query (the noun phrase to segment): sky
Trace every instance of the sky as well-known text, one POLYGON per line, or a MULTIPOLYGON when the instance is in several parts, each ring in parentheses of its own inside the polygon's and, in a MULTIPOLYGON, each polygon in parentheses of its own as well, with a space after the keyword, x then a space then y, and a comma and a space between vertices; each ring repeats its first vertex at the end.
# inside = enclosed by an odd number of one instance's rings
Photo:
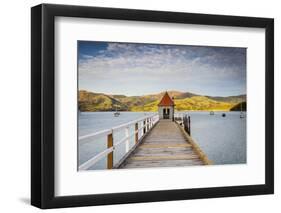
POLYGON ((93 92, 111 94, 120 94, 130 96, 151 94, 155 94, 163 91, 174 90, 185 92, 190 92, 202 95, 217 96, 226 96, 246 94, 246 48, 226 47, 195 46, 183 45, 149 44, 111 42, 78 41, 78 68, 79 90, 87 90, 93 92))

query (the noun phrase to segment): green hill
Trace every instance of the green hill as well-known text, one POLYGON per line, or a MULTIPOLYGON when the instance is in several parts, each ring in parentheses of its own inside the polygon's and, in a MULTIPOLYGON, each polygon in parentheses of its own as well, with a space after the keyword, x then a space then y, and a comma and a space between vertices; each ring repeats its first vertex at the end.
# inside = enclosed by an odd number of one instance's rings
POLYGON ((190 110, 205 110, 228 111, 232 106, 233 108, 233 103, 224 102, 216 101, 204 96, 194 96, 190 98, 181 99, 179 100, 175 100, 176 107, 175 107, 177 111, 190 110))
POLYGON ((229 110, 232 111, 241 111, 242 108, 242 111, 246 111, 247 110, 247 106, 246 102, 242 102, 240 103, 239 103, 234 106, 229 110))
POLYGON ((245 101, 246 101, 246 95, 240 95, 236 96, 232 96, 224 97, 219 97, 205 96, 213 100, 226 102, 235 103, 239 103, 245 101))
MULTIPOLYGON (((79 93, 79 109, 82 111, 114 111, 116 108, 120 111, 157 111, 158 107, 157 106, 162 97, 165 92, 160 92, 162 93, 140 96, 136 96, 114 95, 109 95, 101 93, 95 93, 82 90, 79 93)), ((246 101, 246 95, 223 97, 218 97, 204 96, 186 92, 172 91, 168 91, 169 95, 174 98, 176 110, 180 111, 187 110, 216 110, 227 111, 232 109, 236 105, 242 101, 246 101)))
POLYGON ((79 91, 79 110, 82 111, 114 111, 116 108, 123 111, 128 109, 127 105, 126 105, 115 99, 107 95, 98 93, 93 93, 85 91, 79 91))

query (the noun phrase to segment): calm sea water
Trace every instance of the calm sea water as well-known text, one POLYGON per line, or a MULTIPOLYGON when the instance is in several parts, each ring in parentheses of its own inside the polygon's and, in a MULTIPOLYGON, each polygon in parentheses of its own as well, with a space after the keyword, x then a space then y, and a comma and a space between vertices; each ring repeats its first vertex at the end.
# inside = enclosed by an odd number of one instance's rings
POLYGON ((209 159, 213 161, 214 164, 237 164, 246 163, 246 117, 241 119, 240 116, 240 112, 225 112, 226 116, 222 117, 222 113, 220 112, 215 113, 215 115, 211 115, 207 112, 192 112, 194 113, 189 113, 191 117, 191 135, 192 137, 200 147, 207 155, 209 159))
MULTIPOLYGON (((200 147, 207 155, 209 159, 213 161, 214 164, 237 164, 246 163, 246 117, 242 119, 240 117, 240 112, 223 112, 227 115, 222 118, 222 112, 215 112, 215 115, 210 115, 209 112, 190 112, 188 113, 191 117, 191 135, 200 147)), ((79 114, 79 136, 81 136, 106 129, 135 120, 150 114, 151 113, 135 112, 121 112, 120 117, 114 117, 113 112, 83 112, 79 114)), ((79 143, 78 160, 80 165, 107 148, 106 136, 101 136, 103 137, 93 139, 93 138, 86 139, 87 141, 83 143, 79 143)), ((114 151, 114 163, 117 163, 125 153, 125 142, 114 151)), ((102 169, 106 168, 106 159, 102 159, 90 169, 102 169)), ((125 135, 124 129, 119 131, 114 131, 113 136, 115 141, 122 139, 125 135)), ((134 136, 129 141, 131 148, 134 144, 134 136)), ((133 125, 129 127, 131 133, 135 130, 133 125)), ((139 127, 143 124, 139 123, 139 127)))

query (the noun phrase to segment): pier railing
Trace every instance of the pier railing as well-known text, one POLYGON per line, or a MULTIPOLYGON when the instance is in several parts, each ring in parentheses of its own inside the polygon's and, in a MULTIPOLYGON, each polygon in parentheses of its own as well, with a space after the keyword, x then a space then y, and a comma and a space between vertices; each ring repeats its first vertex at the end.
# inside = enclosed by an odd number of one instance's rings
POLYGON ((124 124, 113 127, 114 128, 104 130, 90 134, 85 135, 79 137, 79 145, 86 143, 90 143, 94 142, 98 139, 106 136, 107 140, 107 148, 94 156, 79 166, 79 170, 87 170, 98 162, 102 159, 107 158, 107 169, 112 169, 114 166, 114 162, 113 155, 116 148, 125 143, 125 153, 124 155, 130 151, 130 139, 134 137, 135 144, 138 144, 143 136, 145 136, 159 120, 159 114, 153 114, 124 124), (125 132, 125 137, 116 141, 112 134, 116 131, 122 131, 123 129, 125 132), (134 131, 130 133, 130 127, 134 126, 134 131))
POLYGON ((191 135, 191 121, 190 116, 184 113, 175 113, 174 117, 175 121, 179 123, 189 135, 191 135))

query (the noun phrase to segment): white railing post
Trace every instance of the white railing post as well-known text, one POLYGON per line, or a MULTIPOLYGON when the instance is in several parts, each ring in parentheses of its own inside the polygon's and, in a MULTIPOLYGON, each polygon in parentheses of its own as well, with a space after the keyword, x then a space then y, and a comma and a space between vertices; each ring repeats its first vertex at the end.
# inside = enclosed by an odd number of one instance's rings
POLYGON ((125 130, 125 137, 127 138, 125 144, 125 146, 126 154, 129 150, 129 127, 126 127, 125 130))
POLYGON ((138 123, 139 122, 135 123, 135 144, 137 144, 139 139, 139 135, 138 137, 139 133, 138 127, 138 123))

